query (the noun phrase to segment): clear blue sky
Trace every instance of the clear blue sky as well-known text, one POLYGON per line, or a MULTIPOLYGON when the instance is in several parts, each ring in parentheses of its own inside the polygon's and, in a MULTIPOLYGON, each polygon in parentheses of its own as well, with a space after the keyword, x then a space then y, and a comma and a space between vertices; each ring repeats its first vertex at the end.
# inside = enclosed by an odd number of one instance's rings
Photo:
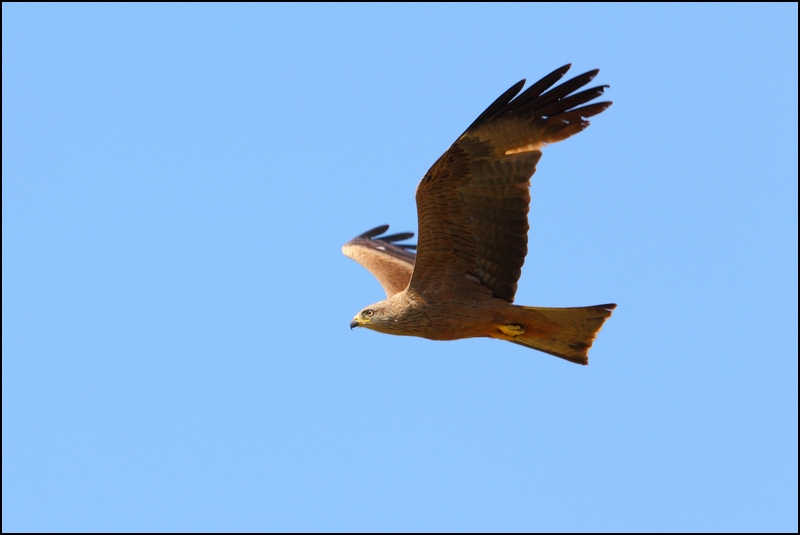
POLYGON ((2 527, 4 531, 205 530, 722 530, 798 530, 798 5, 2 5, 2 527), (383 222, 397 231, 416 230, 414 190, 423 173, 492 100, 522 77, 533 81, 568 61, 576 74, 597 67, 614 105, 578 136, 546 149, 532 183, 530 246, 516 303, 548 307, 619 303, 583 367, 494 339, 435 342, 348 329, 352 315, 384 294, 370 274, 339 252, 344 241, 383 222))

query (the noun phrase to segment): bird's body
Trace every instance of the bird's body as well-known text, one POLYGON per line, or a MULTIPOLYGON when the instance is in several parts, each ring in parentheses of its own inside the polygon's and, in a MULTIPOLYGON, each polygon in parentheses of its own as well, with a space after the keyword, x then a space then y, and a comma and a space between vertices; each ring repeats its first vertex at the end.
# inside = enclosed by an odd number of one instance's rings
POLYGON ((604 111, 612 103, 604 102, 578 107, 602 94, 605 85, 571 94, 595 77, 597 71, 590 71, 547 91, 570 67, 565 65, 519 94, 524 80, 499 97, 436 162, 421 180, 416 195, 419 224, 419 239, 416 256, 408 250, 415 247, 396 243, 413 235, 409 233, 379 237, 389 226, 378 227, 361 235, 343 246, 343 252, 366 267, 383 284, 388 299, 364 309, 354 319, 350 327, 360 326, 388 334, 417 336, 434 340, 452 340, 476 337, 492 337, 524 345, 582 364, 588 363, 588 350, 597 332, 616 305, 574 308, 521 307, 512 304, 527 251, 529 195, 530 179, 541 156, 541 147, 567 138, 589 126, 586 118, 604 111))
POLYGON ((500 319, 499 311, 505 306, 509 306, 507 302, 493 298, 481 301, 449 300, 442 301, 434 299, 426 300, 414 292, 403 291, 388 298, 383 302, 395 312, 391 321, 376 323, 373 329, 388 334, 416 336, 434 340, 453 340, 490 335, 488 327, 493 321, 500 319))

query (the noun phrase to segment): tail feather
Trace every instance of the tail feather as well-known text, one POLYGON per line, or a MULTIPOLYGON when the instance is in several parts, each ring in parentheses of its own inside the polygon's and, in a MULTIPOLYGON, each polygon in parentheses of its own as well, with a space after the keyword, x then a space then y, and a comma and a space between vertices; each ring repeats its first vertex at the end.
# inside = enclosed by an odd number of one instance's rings
POLYGON ((550 308, 514 306, 518 317, 514 320, 526 331, 510 340, 514 343, 538 350, 572 362, 584 365, 588 365, 588 351, 606 319, 610 317, 617 304, 606 304, 588 307, 566 308, 550 308))

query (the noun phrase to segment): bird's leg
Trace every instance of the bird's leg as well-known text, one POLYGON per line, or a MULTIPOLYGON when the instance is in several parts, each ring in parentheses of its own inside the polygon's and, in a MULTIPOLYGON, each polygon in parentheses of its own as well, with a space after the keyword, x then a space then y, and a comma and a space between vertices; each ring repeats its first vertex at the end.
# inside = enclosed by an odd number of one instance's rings
POLYGON ((525 330, 520 325, 514 324, 508 324, 504 325, 495 325, 506 337, 499 336, 497 337, 512 341, 516 338, 524 334, 525 330))

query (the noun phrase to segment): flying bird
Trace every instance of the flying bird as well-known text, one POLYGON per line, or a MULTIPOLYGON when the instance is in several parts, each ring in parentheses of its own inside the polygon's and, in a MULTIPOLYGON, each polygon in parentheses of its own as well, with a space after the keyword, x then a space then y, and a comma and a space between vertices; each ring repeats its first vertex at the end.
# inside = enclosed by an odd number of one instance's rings
POLYGON ((531 348, 580 364, 588 364, 588 352, 597 333, 617 304, 570 308, 544 308, 512 305, 527 250, 530 181, 545 145, 564 140, 590 126, 587 119, 604 111, 612 102, 587 103, 602 95, 607 84, 576 92, 595 78, 599 70, 592 70, 553 87, 570 69, 569 63, 549 74, 520 93, 526 80, 519 81, 490 105, 431 167, 416 188, 419 239, 417 246, 398 243, 413 236, 413 232, 382 236, 389 228, 386 224, 361 234, 343 246, 343 253, 369 270, 383 286, 388 298, 361 310, 349 325, 389 334, 416 336, 434 340, 451 340, 476 337, 491 337, 531 348))

